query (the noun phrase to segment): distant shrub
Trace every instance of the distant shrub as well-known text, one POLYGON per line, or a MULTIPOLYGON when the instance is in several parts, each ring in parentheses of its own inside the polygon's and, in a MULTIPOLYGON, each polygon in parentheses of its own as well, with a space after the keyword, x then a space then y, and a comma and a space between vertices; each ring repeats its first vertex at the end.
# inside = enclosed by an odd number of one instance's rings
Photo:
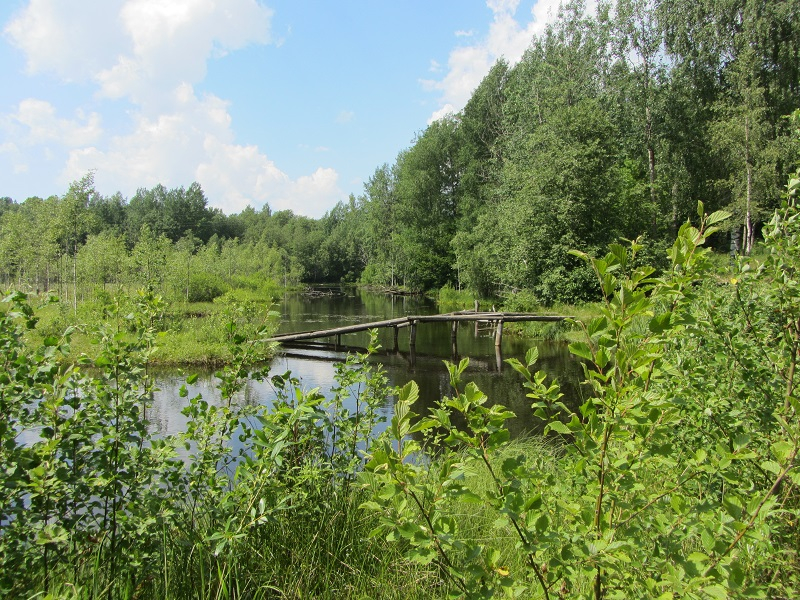
POLYGON ((222 295, 227 291, 228 287, 222 279, 215 275, 201 272, 193 274, 190 278, 188 298, 189 302, 209 302, 222 295))

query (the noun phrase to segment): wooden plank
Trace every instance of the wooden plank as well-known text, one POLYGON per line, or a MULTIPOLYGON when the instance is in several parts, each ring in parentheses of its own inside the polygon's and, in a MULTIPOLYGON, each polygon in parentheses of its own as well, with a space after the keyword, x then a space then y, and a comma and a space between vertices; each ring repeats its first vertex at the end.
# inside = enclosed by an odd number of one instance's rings
POLYGON ((408 318, 420 322, 464 321, 496 321, 501 320, 507 322, 521 322, 534 321, 549 322, 560 321, 571 317, 566 316, 548 315, 533 315, 521 313, 468 313, 466 314, 438 315, 427 315, 410 317, 408 318))
POLYGON ((343 334, 363 332, 372 329, 391 327, 412 327, 412 338, 416 337, 415 325, 419 323, 434 322, 488 321, 501 322, 528 322, 532 321, 545 322, 554 322, 564 320, 572 317, 556 315, 538 315, 527 313, 512 313, 490 312, 477 313, 473 312, 460 312, 447 314, 408 316, 386 320, 322 330, 282 334, 273 336, 265 341, 284 342, 306 340, 335 336, 339 336, 343 334))
POLYGON ((341 334, 368 331, 369 329, 387 327, 404 323, 408 325, 408 316, 398 318, 370 323, 347 326, 325 330, 290 333, 273 336, 265 341, 293 341, 326 337, 341 334))

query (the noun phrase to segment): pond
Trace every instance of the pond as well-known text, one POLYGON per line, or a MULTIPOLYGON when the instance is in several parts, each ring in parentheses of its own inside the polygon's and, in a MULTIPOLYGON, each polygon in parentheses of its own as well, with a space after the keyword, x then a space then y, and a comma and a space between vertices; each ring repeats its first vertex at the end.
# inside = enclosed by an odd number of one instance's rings
MULTIPOLYGON (((569 354, 566 343, 529 340, 506 333, 499 351, 495 348, 494 331, 488 324, 462 323, 458 325, 455 349, 452 344, 450 323, 421 323, 417 329, 416 352, 409 351, 409 328, 400 331, 395 351, 393 329, 379 329, 380 352, 371 359, 383 366, 391 385, 401 386, 413 379, 420 388, 420 400, 414 412, 422 413, 451 391, 444 361, 456 361, 468 356, 470 362, 464 378, 475 382, 492 402, 506 405, 518 416, 508 424, 513 436, 538 430, 520 375, 502 361, 511 357, 523 360, 528 347, 536 345, 540 353, 537 367, 559 381, 566 404, 579 403, 581 372, 580 364, 569 354)), ((325 287, 306 294, 296 293, 284 295, 276 308, 281 314, 280 333, 326 329, 411 315, 426 315, 440 312, 433 300, 424 297, 391 295, 350 287, 325 287)), ((271 365, 270 374, 282 374, 288 371, 300 379, 305 389, 318 388, 328 396, 335 383, 335 363, 345 360, 346 352, 329 349, 281 348, 271 365)), ((181 412, 187 401, 178 395, 187 373, 169 371, 157 375, 158 390, 149 416, 155 429, 162 434, 174 433, 185 429, 186 419, 181 412)), ((237 401, 254 404, 269 404, 276 396, 269 381, 249 381, 237 401)), ((202 373, 193 385, 187 386, 190 396, 200 393, 210 403, 220 402, 213 373, 202 373)), ((351 347, 365 347, 370 339, 367 333, 343 335, 342 344, 351 347)), ((393 399, 388 397, 383 413, 390 418, 393 408, 393 399)))

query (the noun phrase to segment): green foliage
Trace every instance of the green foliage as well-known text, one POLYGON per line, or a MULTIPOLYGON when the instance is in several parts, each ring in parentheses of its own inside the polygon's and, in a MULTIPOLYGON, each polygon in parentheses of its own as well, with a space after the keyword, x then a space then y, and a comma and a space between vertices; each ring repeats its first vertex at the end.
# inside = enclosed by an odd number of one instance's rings
POLYGON ((371 595, 378 577, 382 597, 688 597, 794 597, 798 592, 798 409, 795 375, 800 337, 798 175, 790 179, 782 207, 765 232, 765 248, 759 259, 741 259, 733 277, 713 274, 705 243, 729 215, 699 208, 696 227, 686 222, 669 252, 671 267, 660 273, 637 260, 640 243, 612 244, 600 259, 576 252, 595 274, 604 300, 592 317, 576 321, 584 336, 569 348, 583 364, 589 399, 576 410, 562 403, 559 385, 535 370, 537 351, 510 362, 546 433, 538 444, 512 442, 506 423, 513 413, 461 379, 469 361, 447 365, 453 392, 421 418, 412 411, 419 394, 415 382, 394 391, 368 354, 352 356, 337 368, 337 386, 329 397, 303 386, 288 373, 270 378, 278 396, 270 406, 253 406, 242 400, 246 378, 264 378, 267 327, 256 325, 257 307, 223 297, 220 303, 230 361, 216 373, 222 402, 187 397, 185 433, 162 437, 151 434, 147 422, 152 385, 148 372, 166 307, 151 291, 109 300, 93 330, 94 352, 75 363, 66 360, 73 330, 45 336, 36 352, 26 352, 23 339, 38 327, 37 314, 22 293, 8 294, 1 313, 0 454, 5 476, 0 483, 0 585, 8 596, 72 593, 75 597, 281 597, 371 595), (386 399, 396 394, 395 412, 385 432, 379 434, 386 399), (415 572, 426 590, 394 586, 415 572))
POLYGON ((338 386, 330 400, 315 390, 307 391, 289 374, 271 377, 278 398, 271 405, 252 406, 240 400, 245 380, 265 377, 266 324, 253 329, 254 306, 224 299, 225 329, 230 359, 217 373, 222 400, 217 406, 198 396, 186 400, 187 431, 160 437, 149 428, 152 381, 147 374, 166 307, 151 291, 115 299, 105 306, 105 316, 92 328, 93 352, 74 363, 67 361, 72 328, 58 336, 46 336, 37 351, 27 353, 23 339, 36 328, 38 320, 24 293, 7 294, 0 316, 1 371, 0 380, 0 460, 4 473, 0 486, 0 590, 8 596, 137 597, 273 597, 277 594, 306 595, 371 592, 367 573, 394 580, 405 574, 396 564, 381 565, 376 557, 385 553, 373 543, 361 543, 374 524, 358 515, 359 492, 350 486, 382 419, 381 410, 390 391, 381 368, 370 364, 368 355, 354 356, 337 369, 338 386), (329 529, 320 544, 319 521, 329 529))
POLYGON ((476 301, 478 300, 472 292, 467 290, 455 290, 452 285, 447 284, 440 288, 437 295, 437 303, 439 310, 443 312, 461 310, 474 310, 476 301))
POLYGON ((460 376, 467 364, 448 365, 454 394, 419 421, 411 410, 418 393, 413 382, 401 391, 392 425, 374 452, 363 480, 374 495, 364 506, 383 518, 377 534, 406 542, 410 559, 433 565, 453 585, 453 597, 690 597, 792 597, 798 593, 796 520, 800 511, 796 465, 800 443, 794 375, 800 335, 796 277, 798 212, 793 203, 800 181, 792 177, 784 207, 764 234, 769 253, 760 266, 742 260, 739 275, 725 287, 711 280, 704 242, 729 215, 718 211, 706 216, 699 204, 699 228, 685 223, 669 253, 672 267, 657 278, 654 268, 636 264, 640 244, 613 245, 602 259, 577 252, 594 270, 605 301, 597 316, 579 323, 585 336, 569 348, 584 363, 585 383, 594 393, 576 412, 560 402, 559 386, 530 369, 538 357, 531 351, 525 363, 508 361, 522 377, 535 411, 558 453, 557 475, 533 463, 530 456, 507 458, 508 432, 503 423, 512 414, 501 406, 491 406, 475 385, 462 386, 460 376), (466 503, 493 515, 494 534, 477 536, 457 517, 466 503), (445 449, 429 464, 414 436, 420 436, 445 449), (480 490, 464 484, 474 470, 481 469, 493 484, 480 490), (511 535, 517 548, 498 548, 497 541, 511 535))
POLYGON ((196 273, 191 276, 189 281, 188 302, 210 302, 223 295, 227 291, 227 286, 222 279, 212 274, 206 273, 196 273))

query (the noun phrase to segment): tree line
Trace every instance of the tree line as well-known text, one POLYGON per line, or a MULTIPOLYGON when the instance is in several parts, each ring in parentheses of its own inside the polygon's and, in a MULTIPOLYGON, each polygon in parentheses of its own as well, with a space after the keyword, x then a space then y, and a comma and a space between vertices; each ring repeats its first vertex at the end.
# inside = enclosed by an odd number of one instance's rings
POLYGON ((660 257, 701 198, 710 210, 727 209, 734 217, 714 241, 719 248, 750 253, 763 219, 779 205, 781 183, 798 156, 787 115, 799 106, 800 5, 797 1, 729 0, 619 0, 599 3, 596 16, 587 16, 582 0, 565 3, 556 21, 533 42, 518 65, 498 61, 461 111, 431 124, 395 162, 375 170, 351 220, 362 223, 366 279, 427 289, 449 283, 485 294, 525 288, 544 304, 598 297, 592 272, 568 251, 576 248, 599 254, 617 239, 644 236, 660 257))
POLYGON ((583 0, 570 0, 515 66, 498 60, 461 111, 429 124, 392 163, 378 166, 360 193, 337 205, 320 219, 250 207, 232 216, 210 208, 201 187, 140 189, 129 201, 118 194, 106 198, 95 192, 91 174, 72 184, 64 197, 0 202, 0 279, 38 289, 73 282, 73 294, 81 277, 96 287, 110 282, 155 279, 170 293, 192 296, 192 260, 206 283, 220 289, 240 278, 278 283, 347 281, 425 291, 449 284, 487 297, 526 289, 539 304, 595 299, 599 291, 589 267, 568 252, 575 249, 597 254, 617 239, 646 238, 650 263, 659 259, 700 198, 710 210, 726 209, 734 216, 712 242, 720 249, 749 254, 759 234, 759 225, 779 204, 781 183, 794 166, 799 151, 787 115, 800 106, 800 0, 619 0, 600 2, 594 15, 587 14, 583 0), (147 244, 158 243, 172 258, 157 264, 177 263, 172 278, 140 268, 135 255, 148 255, 147 244), (112 265, 90 264, 89 256, 124 257, 112 265))

